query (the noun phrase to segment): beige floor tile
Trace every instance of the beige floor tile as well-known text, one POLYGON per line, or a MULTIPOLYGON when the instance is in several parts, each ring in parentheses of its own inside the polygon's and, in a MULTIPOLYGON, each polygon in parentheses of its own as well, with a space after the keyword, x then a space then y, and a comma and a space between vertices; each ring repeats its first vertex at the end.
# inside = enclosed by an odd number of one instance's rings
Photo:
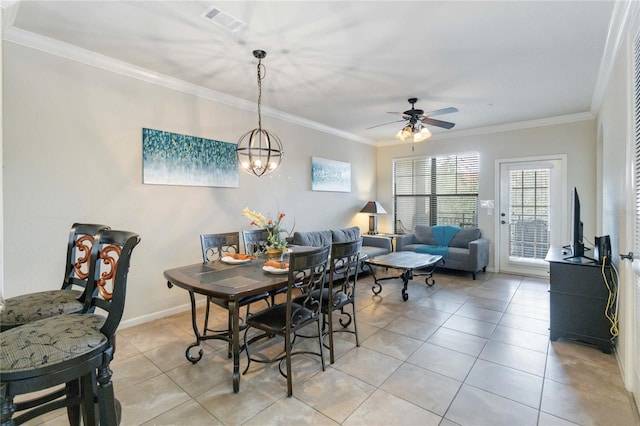
POLYGON ((173 409, 162 414, 142 424, 145 426, 173 426, 178 425, 201 426, 223 426, 223 424, 199 404, 193 400, 189 400, 173 409))
POLYGON ((464 384, 446 414, 445 417, 459 425, 464 426, 486 425, 497 426, 511 426, 515 425, 522 426, 537 425, 538 410, 480 389, 464 384))
POLYGON ((361 345, 403 361, 407 359, 423 342, 419 340, 383 329, 367 339, 361 345))
POLYGON ((157 327, 150 331, 131 334, 126 336, 129 343, 142 352, 146 352, 164 345, 171 344, 181 345, 190 338, 195 340, 193 334, 188 332, 173 325, 171 324, 157 327))
POLYGON ((286 382, 275 379, 276 374, 254 374, 247 376, 243 376, 240 385, 240 392, 234 393, 229 383, 224 383, 210 389, 194 399, 225 425, 239 425, 249 420, 279 399, 286 398, 286 382))
POLYGON ((410 319, 413 319, 437 325, 441 325, 447 321, 451 316, 453 314, 442 311, 437 310, 432 308, 420 306, 414 306, 406 311, 403 316, 410 319))
MULTIPOLYGON (((157 347, 148 351, 144 352, 144 355, 164 372, 166 372, 180 366, 192 363, 186 359, 185 352, 189 345, 195 342, 195 336, 184 336, 183 340, 172 342, 162 346, 157 347)), ((205 354, 202 356, 207 356, 208 353, 213 351, 202 345, 203 350, 205 354)), ((189 352, 195 356, 198 352, 199 347, 189 352)))
POLYGON ((494 330, 490 337, 490 340, 517 346, 536 351, 546 354, 548 350, 549 342, 548 336, 504 326, 498 325, 494 330))
POLYGON ((441 417, 382 390, 376 390, 344 423, 344 425, 390 425, 394 424, 401 425, 414 425, 435 426, 440 423, 441 417))
POLYGON ((515 314, 505 313, 499 323, 499 325, 531 332, 547 336, 548 338, 549 332, 548 330, 549 326, 549 319, 537 319, 515 314))
POLYGON ((454 314, 443 324, 443 327, 485 338, 489 338, 497 324, 464 317, 454 314))
POLYGON ((160 375, 139 383, 124 390, 116 390, 116 397, 120 402, 122 406, 122 426, 133 425, 140 425, 154 418, 175 408, 189 400, 189 395, 184 392, 170 379, 164 375, 160 375))
POLYGON ((350 375, 333 368, 329 368, 323 374, 319 374, 304 382, 294 393, 295 397, 309 406, 335 421, 341 423, 356 409, 358 408, 375 389, 375 387, 350 375))
POLYGON ((217 353, 212 353, 204 356, 198 363, 194 364, 189 362, 171 370, 166 373, 173 381, 192 397, 200 395, 213 387, 224 384, 232 389, 232 360, 228 359, 217 353))
POLYGON ((467 375, 477 358, 426 342, 406 361, 409 363, 443 375, 462 382, 467 375))
POLYGON ((333 367, 350 375, 366 382, 374 386, 378 386, 392 374, 402 363, 402 361, 368 348, 362 346, 346 353, 336 361, 333 367))
MULTIPOLYGON (((502 312, 471 305, 467 303, 455 312, 455 315, 483 321, 491 323, 497 324, 501 318, 503 314, 502 312)), ((481 298, 474 298, 477 300, 481 298)))
POLYGON ((445 297, 436 297, 441 293, 437 293, 437 294, 431 297, 420 300, 416 305, 426 308, 428 308, 447 313, 454 313, 462 306, 464 302, 459 302, 449 299, 445 297))
POLYGON ((542 353, 524 348, 493 341, 489 341, 480 355, 481 359, 489 361, 532 374, 543 377, 545 373, 546 356, 542 353))
POLYGON ((383 390, 441 416, 443 416, 463 383, 444 376, 410 364, 405 363, 384 382, 379 388, 383 390))
POLYGON ((336 426, 340 424, 295 398, 282 398, 271 405, 244 424, 243 426, 286 426, 293 425, 326 426, 336 426))
POLYGON ((488 340, 487 339, 463 332, 442 327, 441 326, 427 341, 429 343, 440 346, 470 355, 476 357, 482 351, 488 340))
POLYGON ((465 381, 465 383, 531 407, 535 409, 539 409, 542 391, 543 377, 534 375, 480 359, 474 365, 465 381))
POLYGON ((480 297, 470 297, 466 302, 464 306, 472 306, 484 309, 486 309, 503 313, 506 309, 509 303, 508 301, 496 300, 480 297))
POLYGON ((412 319, 402 316, 387 324, 384 329, 393 332, 397 333, 422 341, 426 340, 440 327, 434 324, 412 319))
POLYGON ((612 395, 605 391, 594 392, 594 388, 581 389, 545 378, 544 384, 542 402, 540 410, 569 421, 582 425, 634 425, 636 420, 631 406, 628 399, 622 398, 614 391, 612 395))
POLYGON ((401 315, 402 314, 397 312, 392 308, 390 308, 385 305, 376 303, 366 307, 358 311, 357 317, 358 323, 365 323, 375 327, 382 328, 401 315))
POLYGON ((123 390, 149 379, 161 375, 162 371, 147 358, 142 354, 125 359, 120 359, 111 363, 111 368, 113 372, 112 380, 114 384, 114 388, 118 391, 123 390))

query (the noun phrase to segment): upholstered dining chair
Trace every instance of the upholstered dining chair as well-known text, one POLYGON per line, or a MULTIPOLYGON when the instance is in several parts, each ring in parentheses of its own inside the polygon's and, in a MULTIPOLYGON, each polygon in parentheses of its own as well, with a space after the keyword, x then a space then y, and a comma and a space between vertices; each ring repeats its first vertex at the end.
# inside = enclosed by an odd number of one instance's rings
POLYGON ((320 355, 323 372, 325 368, 321 327, 322 320, 321 301, 311 296, 322 289, 328 267, 328 259, 330 247, 327 246, 306 251, 292 252, 290 256, 286 297, 286 302, 271 306, 247 318, 244 339, 244 345, 248 360, 244 375, 249 369, 252 361, 263 363, 268 362, 281 362, 284 358, 286 365, 286 374, 279 364, 280 372, 287 380, 287 393, 289 397, 293 395, 292 378, 292 366, 291 359, 293 355, 301 353, 320 355), (284 340, 284 349, 285 355, 273 359, 253 358, 250 353, 250 345, 264 337, 269 338, 280 335, 284 340), (296 332, 315 322, 317 325, 319 353, 303 350, 293 351, 293 344, 296 332), (305 298, 298 303, 293 302, 301 292, 305 298), (253 329, 258 329, 262 334, 251 336, 253 329))
MULTIPOLYGON (((232 315, 227 300, 214 297, 208 297, 205 313, 203 335, 207 336, 207 331, 211 337, 217 335, 220 340, 224 340, 228 342, 228 357, 231 358, 232 354, 230 329, 232 329, 232 315), (217 330, 209 328, 210 304, 216 305, 228 311, 228 317, 227 328, 223 330, 217 330)), ((200 235, 203 260, 204 263, 219 261, 226 255, 240 253, 239 248, 239 232, 228 232, 230 233, 210 234, 204 234, 200 235)), ((268 299, 269 293, 265 292, 238 300, 239 307, 246 306, 246 315, 250 315, 250 304, 258 301, 263 300, 268 304, 268 299)))
POLYGON ((119 423, 118 405, 115 399, 111 376, 110 363, 114 355, 116 332, 124 310, 128 272, 133 249, 140 242, 140 237, 131 231, 103 230, 97 235, 91 251, 88 285, 89 290, 82 313, 71 315, 61 315, 31 322, 0 333, 0 424, 19 424, 52 410, 67 406, 70 425, 79 425, 81 412, 84 425, 102 424, 115 425, 119 423), (62 392, 55 390, 47 394, 28 401, 14 402, 15 396, 56 387, 62 384, 66 385, 62 392), (25 411, 14 419, 14 413, 25 411), (100 313, 89 313, 98 308, 100 313))
POLYGON ((6 299, 4 308, 0 314, 0 332, 5 330, 37 320, 64 314, 78 313, 82 311, 87 293, 87 279, 89 275, 89 261, 94 240, 98 232, 105 229, 110 229, 108 225, 96 224, 73 223, 68 237, 65 271, 61 288, 22 295, 6 299))

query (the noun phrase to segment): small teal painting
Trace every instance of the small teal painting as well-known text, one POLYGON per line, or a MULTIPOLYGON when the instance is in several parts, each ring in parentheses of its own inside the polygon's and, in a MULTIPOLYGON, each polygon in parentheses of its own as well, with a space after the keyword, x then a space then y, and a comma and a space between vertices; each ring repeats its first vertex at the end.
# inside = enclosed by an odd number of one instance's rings
POLYGON ((158 130, 143 128, 143 184, 183 185, 194 186, 229 187, 239 187, 239 172, 236 151, 236 144, 158 130))
POLYGON ((315 157, 312 157, 311 178, 312 186, 312 190, 320 191, 351 192, 351 167, 350 163, 315 157))

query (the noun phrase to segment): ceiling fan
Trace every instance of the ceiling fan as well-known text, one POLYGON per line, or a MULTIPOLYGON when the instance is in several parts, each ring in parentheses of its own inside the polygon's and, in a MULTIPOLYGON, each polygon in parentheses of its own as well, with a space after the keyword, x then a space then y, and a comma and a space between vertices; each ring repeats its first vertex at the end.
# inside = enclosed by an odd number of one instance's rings
POLYGON ((445 108, 425 113, 422 109, 415 109, 415 103, 419 100, 416 98, 411 98, 407 100, 411 105, 411 109, 401 112, 387 112, 390 114, 402 115, 403 119, 366 128, 370 129, 398 122, 407 121, 407 124, 396 134, 396 138, 403 141, 411 137, 414 142, 420 142, 430 137, 431 133, 425 125, 434 126, 449 129, 455 126, 455 123, 434 119, 430 117, 434 116, 458 112, 458 109, 454 107, 445 108))

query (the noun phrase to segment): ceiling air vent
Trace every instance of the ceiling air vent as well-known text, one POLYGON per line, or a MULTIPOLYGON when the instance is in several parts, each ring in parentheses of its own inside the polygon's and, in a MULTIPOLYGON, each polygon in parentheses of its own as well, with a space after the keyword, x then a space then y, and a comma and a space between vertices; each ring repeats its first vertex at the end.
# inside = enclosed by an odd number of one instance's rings
POLYGON ((241 28, 245 25, 245 23, 229 14, 214 6, 211 6, 201 14, 203 18, 217 25, 226 29, 231 32, 235 32, 241 28))

